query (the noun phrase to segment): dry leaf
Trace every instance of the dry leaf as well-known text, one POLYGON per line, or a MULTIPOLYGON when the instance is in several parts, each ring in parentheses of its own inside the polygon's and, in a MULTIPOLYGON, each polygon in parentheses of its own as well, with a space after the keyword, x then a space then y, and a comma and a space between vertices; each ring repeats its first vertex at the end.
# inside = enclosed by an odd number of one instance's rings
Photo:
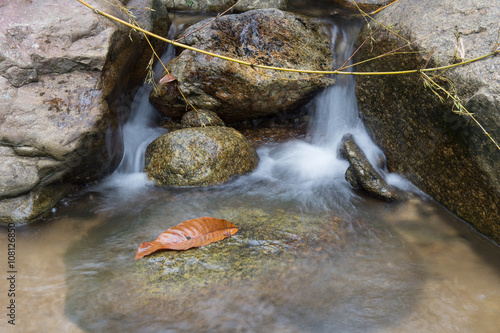
POLYGON ((191 220, 185 221, 169 229, 160 235, 154 242, 143 242, 136 252, 135 259, 139 259, 156 251, 161 249, 184 250, 194 247, 200 247, 214 242, 219 241, 236 233, 238 229, 234 224, 226 220, 209 217, 201 217, 191 220))
POLYGON ((176 78, 171 74, 170 73, 166 74, 163 78, 161 78, 159 82, 160 84, 167 83, 171 82, 176 80, 176 78))

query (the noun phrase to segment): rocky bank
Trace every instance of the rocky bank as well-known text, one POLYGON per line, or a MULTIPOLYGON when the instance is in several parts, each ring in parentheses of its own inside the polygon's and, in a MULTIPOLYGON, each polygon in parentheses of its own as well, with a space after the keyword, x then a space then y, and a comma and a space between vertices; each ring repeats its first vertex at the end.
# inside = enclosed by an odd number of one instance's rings
MULTIPOLYGON (((90 182, 113 170, 121 158, 121 141, 117 120, 127 114, 129 107, 126 102, 126 89, 129 84, 137 85, 145 73, 135 71, 136 66, 142 69, 149 59, 144 42, 139 35, 127 28, 100 16, 76 1, 48 0, 8 1, 0 6, 0 148, 0 223, 24 223, 52 208, 59 200, 77 185, 90 182)), ((160 1, 128 1, 132 8, 152 7, 155 11, 137 11, 137 20, 143 27, 160 32, 165 28, 168 18, 166 9, 160 1)), ((88 1, 100 9, 125 19, 117 6, 100 1, 88 1)))
MULTIPOLYGON (((359 77, 357 81, 357 94, 361 113, 365 123, 385 153, 390 171, 400 173, 460 217, 469 221, 479 232, 500 243, 500 150, 470 117, 453 112, 453 102, 447 98, 443 104, 437 96, 424 85, 425 80, 420 73, 407 75, 359 77)), ((380 12, 374 19, 393 29, 390 33, 379 28, 361 49, 357 60, 367 59, 397 49, 400 53, 358 65, 358 71, 391 71, 448 65, 484 55, 499 47, 498 41, 500 8, 490 1, 484 0, 437 1, 423 0, 397 3, 380 12)), ((498 143, 500 138, 500 56, 496 55, 474 63, 454 68, 443 73, 448 81, 436 80, 460 98, 467 109, 498 143)), ((373 19, 363 30, 359 39, 360 44, 379 26, 373 19)))

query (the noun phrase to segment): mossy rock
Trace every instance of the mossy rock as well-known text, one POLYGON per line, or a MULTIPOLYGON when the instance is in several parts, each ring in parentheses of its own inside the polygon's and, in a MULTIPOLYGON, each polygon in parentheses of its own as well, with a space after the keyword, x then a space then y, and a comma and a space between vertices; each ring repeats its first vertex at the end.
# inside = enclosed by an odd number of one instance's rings
POLYGON ((254 332, 279 331, 280 319, 290 320, 286 325, 290 332, 332 332, 327 329, 311 330, 317 322, 329 328, 335 323, 342 327, 337 331, 347 331, 352 322, 343 315, 346 306, 360 309, 371 299, 384 299, 388 305, 373 308, 377 315, 392 321, 405 314, 405 309, 398 307, 401 295, 410 300, 414 297, 414 291, 422 280, 418 264, 408 268, 410 251, 403 251, 386 240, 390 233, 377 233, 377 237, 364 236, 349 223, 331 212, 305 212, 292 204, 273 209, 264 202, 253 202, 253 207, 238 207, 236 196, 232 193, 209 201, 220 205, 211 212, 236 224, 241 229, 231 237, 209 245, 184 251, 159 251, 138 261, 133 261, 137 243, 157 236, 157 231, 169 228, 170 224, 158 228, 156 219, 173 220, 172 215, 184 206, 182 202, 193 200, 202 205, 204 199, 188 196, 175 199, 164 207, 141 213, 145 219, 131 227, 125 217, 118 226, 113 220, 101 229, 92 230, 88 237, 77 244, 67 254, 69 288, 65 312, 87 331, 196 332, 235 332, 234 327, 254 327, 254 332), (94 260, 96 255, 102 259, 92 275, 82 274, 88 270, 88 262, 94 260), (375 257, 391 257, 391 266, 380 265, 375 257), (389 284, 379 277, 389 275, 399 283, 389 284), (121 236, 124 232, 133 234, 125 239, 121 236), (359 274, 374 277, 369 279, 359 278, 359 274))
POLYGON ((158 138, 149 145, 146 151, 146 157, 145 170, 149 177, 159 186, 208 186, 223 183, 235 176, 244 174, 255 169, 258 164, 259 158, 257 152, 245 137, 233 128, 216 126, 214 127, 206 127, 188 128, 168 133, 158 138))
POLYGON ((208 110, 192 110, 185 113, 181 119, 181 123, 182 127, 186 128, 193 127, 216 126, 225 126, 224 122, 223 122, 215 112, 208 110))

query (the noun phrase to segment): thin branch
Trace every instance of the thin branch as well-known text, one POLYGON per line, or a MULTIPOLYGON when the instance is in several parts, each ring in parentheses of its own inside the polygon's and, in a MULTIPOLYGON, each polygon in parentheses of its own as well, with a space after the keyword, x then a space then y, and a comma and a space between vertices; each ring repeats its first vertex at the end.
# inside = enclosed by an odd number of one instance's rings
MULTIPOLYGON (((130 20, 134 22, 135 28, 134 29, 142 32, 149 46, 153 53, 153 56, 157 58, 157 59, 161 64, 167 74, 170 74, 166 66, 161 59, 161 58, 157 53, 148 37, 145 33, 141 31, 142 29, 139 24, 135 19, 133 13, 116 0, 113 0, 118 7, 122 10, 128 15, 130 20)), ((183 93, 181 89, 177 83, 174 83, 177 89, 183 98, 187 105, 191 106, 197 113, 198 111, 187 99, 183 93)), ((152 70, 152 58, 147 66, 152 70)), ((154 80, 152 80, 154 88, 156 84, 154 80)))
POLYGON ((381 7, 374 11, 369 14, 372 15, 373 15, 390 6, 400 1, 401 0, 396 0, 392 2, 382 7, 381 7))
POLYGON ((249 62, 221 55, 176 42, 150 32, 135 25, 129 23, 116 17, 96 9, 84 1, 82 0, 76 0, 96 13, 110 19, 148 35, 173 45, 196 52, 225 60, 256 68, 280 71, 314 74, 319 74, 356 75, 367 75, 371 76, 382 75, 395 75, 410 74, 422 72, 431 72, 455 67, 479 61, 492 56, 499 54, 500 50, 472 59, 457 64, 425 69, 419 69, 399 71, 381 72, 348 72, 336 70, 332 71, 326 71, 310 70, 286 68, 254 64, 249 62))
POLYGON ((444 93, 446 97, 452 100, 454 104, 458 109, 458 113, 463 113, 470 117, 480 128, 483 132, 494 144, 500 151, 500 146, 495 140, 485 129, 473 115, 473 114, 468 111, 462 103, 457 95, 451 93, 438 84, 430 77, 426 74, 422 72, 422 75, 426 81, 430 84, 429 88, 437 94, 436 89, 444 93))

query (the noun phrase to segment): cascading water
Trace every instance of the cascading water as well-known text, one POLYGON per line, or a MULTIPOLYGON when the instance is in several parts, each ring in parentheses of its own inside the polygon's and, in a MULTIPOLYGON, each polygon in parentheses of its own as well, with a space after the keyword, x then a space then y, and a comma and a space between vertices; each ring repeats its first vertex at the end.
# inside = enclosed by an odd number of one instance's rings
MULTIPOLYGON (((358 109, 354 89, 354 76, 344 75, 337 77, 336 83, 323 91, 308 106, 313 119, 310 125, 311 142, 301 141, 294 141, 274 146, 263 147, 258 150, 261 160, 258 168, 252 174, 242 177, 225 186, 234 190, 261 195, 277 195, 285 199, 296 199, 303 203, 324 206, 346 202, 354 196, 343 176, 348 166, 348 162, 338 157, 338 149, 343 135, 347 133, 352 134, 371 162, 376 161, 382 154, 379 148, 371 141, 358 115, 358 109)), ((97 186, 97 190, 105 193, 112 190, 123 198, 133 198, 135 192, 140 190, 151 184, 143 171, 144 165, 144 154, 148 144, 166 131, 156 126, 158 113, 149 102, 150 85, 145 84, 137 93, 132 104, 130 118, 123 128, 124 146, 124 155, 120 165, 113 175, 97 186)), ((353 50, 353 42, 359 30, 357 26, 349 24, 345 27, 335 23, 332 27, 332 41, 335 57, 334 67, 339 67, 348 62, 353 50)), ((167 63, 175 56, 173 47, 169 45, 162 62, 167 63)), ((174 37, 181 27, 173 24, 168 37, 174 37)), ((161 65, 157 65, 154 73, 162 73, 161 65)))
MULTIPOLYGON (((264 332, 408 332, 421 330, 445 332, 468 331, 494 332, 499 323, 500 297, 497 292, 500 279, 496 268, 500 252, 468 241, 473 238, 451 226, 464 225, 441 208, 416 198, 394 205, 375 200, 351 200, 358 197, 343 178, 349 162, 337 157, 338 146, 344 133, 351 133, 372 162, 381 152, 368 137, 358 114, 352 77, 337 76, 336 84, 319 94, 309 106, 312 117, 310 140, 266 145, 259 149, 261 161, 257 170, 221 186, 165 189, 151 186, 142 170, 145 146, 164 130, 155 129, 156 114, 148 102, 149 88, 145 87, 137 94, 129 122, 124 126, 126 153, 119 169, 100 185, 99 195, 84 196, 80 204, 62 208, 57 220, 41 232, 36 228, 22 242, 24 271, 44 272, 22 293, 34 304, 53 309, 56 314, 48 319, 43 311, 26 317, 35 331, 49 321, 59 329, 67 319, 85 331, 156 332, 230 332, 241 331, 264 332), (238 225, 241 231, 224 241, 189 251, 167 251, 133 262, 134 253, 141 242, 150 240, 179 222, 201 216, 224 218, 238 225), (45 288, 55 277, 63 281, 49 294, 45 288), (54 298, 60 302, 59 319, 58 323, 54 298), (50 258, 50 265, 39 266, 50 258)), ((347 59, 356 32, 348 27, 332 26, 338 68, 347 59)))
MULTIPOLYGON (((348 75, 338 75, 335 84, 329 87, 316 96, 308 106, 312 119, 309 129, 311 141, 307 142, 299 140, 272 147, 264 147, 259 150, 261 161, 258 169, 249 177, 258 180, 267 180, 270 188, 264 190, 285 197, 299 199, 302 203, 325 206, 349 201, 354 195, 344 178, 345 171, 348 167, 348 162, 338 156, 338 150, 343 136, 347 133, 352 134, 357 142, 373 165, 383 154, 370 138, 358 114, 358 108, 354 89, 355 81, 354 76, 348 75)), ((354 50, 353 43, 359 31, 359 27, 351 23, 347 26, 337 25, 332 26, 332 41, 335 57, 334 67, 339 68, 343 65, 349 65, 351 56, 354 50)), ((410 185, 398 176, 392 175, 387 179, 394 185, 408 189, 410 185)), ((259 192, 258 188, 253 187, 254 191, 259 192)), ((254 184, 263 184, 257 180, 254 184)), ((378 170, 383 174, 384 170, 378 170)))
MULTIPOLYGON (((155 139, 167 131, 157 125, 159 114, 149 101, 149 95, 152 89, 151 84, 145 83, 137 92, 131 105, 131 114, 128 120, 124 125, 122 131, 124 151, 122 159, 114 173, 100 184, 92 189, 104 192, 111 190, 116 190, 123 195, 129 193, 131 189, 139 190, 151 184, 143 171, 145 162, 144 157, 147 146, 155 139)), ((162 63, 166 64, 175 57, 175 50, 170 43, 161 58, 162 63)), ((182 24, 172 24, 169 31, 167 38, 173 38, 182 27, 182 24)), ((162 64, 159 62, 153 67, 156 82, 163 70, 162 64)))

